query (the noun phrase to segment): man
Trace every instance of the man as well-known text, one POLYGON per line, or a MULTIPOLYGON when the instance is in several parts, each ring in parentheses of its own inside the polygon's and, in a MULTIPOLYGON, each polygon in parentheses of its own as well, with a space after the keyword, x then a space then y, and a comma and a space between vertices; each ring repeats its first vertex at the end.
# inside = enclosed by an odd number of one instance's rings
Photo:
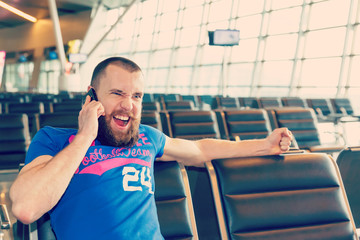
POLYGON ((167 137, 156 129, 140 124, 144 80, 140 67, 126 58, 114 57, 103 61, 95 68, 89 88, 96 90, 97 101, 92 101, 88 95, 79 115, 79 129, 64 129, 45 127, 38 132, 30 145, 26 159, 26 164, 13 184, 10 191, 10 197, 13 203, 12 212, 22 223, 30 223, 36 220, 46 212, 50 213, 52 226, 58 239, 162 239, 158 222, 153 191, 154 187, 153 176, 153 161, 157 159, 163 161, 176 160, 186 165, 202 165, 207 161, 218 158, 280 154, 290 149, 291 133, 286 129, 277 129, 265 139, 239 142, 211 139, 192 141, 167 137))

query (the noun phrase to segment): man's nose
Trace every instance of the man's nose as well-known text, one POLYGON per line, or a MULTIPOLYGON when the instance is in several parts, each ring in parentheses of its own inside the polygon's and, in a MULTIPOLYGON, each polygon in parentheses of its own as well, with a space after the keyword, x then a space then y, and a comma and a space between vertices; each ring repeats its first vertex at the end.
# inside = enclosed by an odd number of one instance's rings
POLYGON ((133 103, 131 97, 124 97, 122 100, 120 106, 121 104, 121 108, 127 111, 131 111, 133 107, 133 103))

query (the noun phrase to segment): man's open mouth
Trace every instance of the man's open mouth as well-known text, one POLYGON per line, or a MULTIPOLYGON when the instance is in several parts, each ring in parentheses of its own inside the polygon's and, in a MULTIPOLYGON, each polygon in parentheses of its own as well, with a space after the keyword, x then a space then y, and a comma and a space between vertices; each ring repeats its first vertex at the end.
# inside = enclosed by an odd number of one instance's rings
POLYGON ((119 115, 115 115, 117 116, 113 116, 113 118, 115 122, 118 126, 124 127, 127 126, 128 122, 129 123, 130 118, 129 116, 119 115))

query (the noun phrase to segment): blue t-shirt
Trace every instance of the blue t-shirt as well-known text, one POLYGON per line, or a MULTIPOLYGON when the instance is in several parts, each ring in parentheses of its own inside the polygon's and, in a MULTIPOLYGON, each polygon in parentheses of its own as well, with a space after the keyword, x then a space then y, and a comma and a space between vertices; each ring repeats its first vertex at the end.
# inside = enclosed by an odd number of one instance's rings
MULTIPOLYGON (((50 212, 52 226, 58 239, 97 239, 111 240, 130 239, 162 239, 157 214, 154 195, 154 187, 153 164, 155 159, 162 156, 165 143, 165 135, 156 129, 145 125, 140 125, 139 132, 140 137, 136 145, 131 148, 120 148, 102 145, 96 140, 91 145, 65 192, 58 203, 50 212)), ((25 162, 27 164, 37 157, 43 155, 49 155, 54 156, 71 142, 78 130, 45 127, 36 134, 29 148, 25 162)))

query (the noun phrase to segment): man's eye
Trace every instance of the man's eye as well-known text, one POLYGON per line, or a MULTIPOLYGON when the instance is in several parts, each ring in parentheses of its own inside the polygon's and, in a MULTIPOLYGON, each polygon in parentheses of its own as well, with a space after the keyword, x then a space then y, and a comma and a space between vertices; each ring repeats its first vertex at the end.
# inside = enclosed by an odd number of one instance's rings
POLYGON ((134 98, 139 99, 143 98, 142 97, 141 95, 134 95, 134 98))

